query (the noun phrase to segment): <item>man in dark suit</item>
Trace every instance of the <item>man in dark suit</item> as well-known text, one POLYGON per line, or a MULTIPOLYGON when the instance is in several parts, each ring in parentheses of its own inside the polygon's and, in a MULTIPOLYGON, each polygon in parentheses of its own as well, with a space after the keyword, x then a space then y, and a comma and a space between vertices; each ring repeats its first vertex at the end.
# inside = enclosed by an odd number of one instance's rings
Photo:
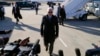
POLYGON ((0 6, 0 20, 4 20, 5 18, 4 19, 5 11, 3 6, 0 6))
POLYGON ((35 8, 36 14, 37 16, 39 8, 37 7, 39 7, 38 3, 35 3, 35 8))
POLYGON ((64 6, 63 4, 60 10, 60 24, 63 25, 64 25, 64 20, 66 17, 65 8, 64 10, 64 6))
POLYGON ((22 16, 21 16, 19 7, 15 4, 15 6, 13 6, 12 13, 12 15, 13 13, 16 20, 16 24, 18 24, 20 18, 21 20, 22 18, 22 16))
POLYGON ((44 16, 43 17, 41 25, 41 36, 44 37, 44 44, 46 48, 46 52, 48 50, 48 46, 49 48, 49 54, 51 55, 53 51, 53 47, 55 39, 57 38, 59 34, 58 35, 59 31, 58 20, 56 16, 53 15, 53 9, 51 8, 48 9, 48 14, 44 16), (50 44, 50 47, 48 45, 50 44))
POLYGON ((58 3, 57 14, 58 19, 60 26, 61 24, 61 20, 60 13, 61 7, 60 3, 58 3))

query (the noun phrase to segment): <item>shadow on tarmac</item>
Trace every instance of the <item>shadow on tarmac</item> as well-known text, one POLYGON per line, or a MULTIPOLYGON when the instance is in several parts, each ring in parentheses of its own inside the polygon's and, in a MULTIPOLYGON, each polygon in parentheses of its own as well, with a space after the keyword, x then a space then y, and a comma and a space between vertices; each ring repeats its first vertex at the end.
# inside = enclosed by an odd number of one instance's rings
POLYGON ((5 45, 9 40, 12 33, 15 25, 14 24, 14 23, 10 17, 5 17, 5 19, 1 21, 0 22, 0 40, 3 40, 4 42, 5 45))
POLYGON ((66 24, 63 26, 70 28, 78 30, 91 34, 100 36, 100 20, 96 19, 88 19, 87 21, 83 21, 75 20, 67 20, 63 23, 66 24))
POLYGON ((22 28, 25 27, 29 29, 37 32, 40 32, 40 29, 27 25, 23 23, 16 25, 15 29, 20 30, 26 31, 22 28))

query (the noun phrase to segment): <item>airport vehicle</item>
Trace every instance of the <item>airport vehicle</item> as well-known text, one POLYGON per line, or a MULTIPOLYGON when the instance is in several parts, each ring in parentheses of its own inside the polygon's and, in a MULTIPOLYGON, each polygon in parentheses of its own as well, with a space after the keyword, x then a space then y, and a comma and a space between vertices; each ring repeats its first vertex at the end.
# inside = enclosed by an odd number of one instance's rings
POLYGON ((47 4, 48 5, 56 5, 56 3, 55 3, 51 1, 52 2, 48 1, 47 4))
POLYGON ((12 3, 4 2, 0 2, 0 5, 5 6, 10 6, 11 4, 12 3))
POLYGON ((32 2, 35 6, 36 2, 40 7, 41 3, 36 1, 32 1, 32 2))
POLYGON ((24 1, 22 2, 16 2, 16 4, 21 8, 19 9, 24 8, 29 8, 34 9, 35 7, 36 2, 37 3, 39 7, 41 4, 41 3, 33 1, 34 2, 24 1))
POLYGON ((87 7, 85 7, 89 14, 92 14, 98 17, 100 17, 100 0, 94 0, 92 1, 87 3, 86 6, 87 7))
POLYGON ((17 6, 19 6, 21 8, 19 9, 24 8, 30 8, 32 9, 36 6, 32 4, 34 3, 28 2, 16 2, 17 6))

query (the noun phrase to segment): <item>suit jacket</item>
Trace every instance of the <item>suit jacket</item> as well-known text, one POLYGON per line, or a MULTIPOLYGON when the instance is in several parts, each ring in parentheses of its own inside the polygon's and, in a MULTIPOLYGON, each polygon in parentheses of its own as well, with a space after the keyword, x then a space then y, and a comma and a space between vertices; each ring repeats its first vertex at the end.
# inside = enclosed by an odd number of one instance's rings
POLYGON ((4 8, 4 7, 1 6, 0 9, 0 17, 4 16, 5 13, 4 8))
POLYGON ((47 19, 49 18, 48 15, 47 15, 43 16, 43 17, 41 25, 41 35, 45 37, 57 37, 59 32, 58 20, 56 16, 52 15, 51 19, 47 19))
POLYGON ((65 10, 66 9, 62 8, 60 10, 60 15, 63 19, 67 17, 66 16, 65 10))
POLYGON ((13 7, 12 12, 13 15, 14 13, 14 17, 16 18, 20 17, 18 18, 22 18, 22 16, 21 16, 19 7, 17 6, 18 7, 13 7))
POLYGON ((57 12, 57 16, 59 19, 60 15, 61 6, 60 6, 56 9, 58 9, 57 12))
POLYGON ((14 14, 20 14, 20 10, 19 7, 13 7, 12 12, 14 14))

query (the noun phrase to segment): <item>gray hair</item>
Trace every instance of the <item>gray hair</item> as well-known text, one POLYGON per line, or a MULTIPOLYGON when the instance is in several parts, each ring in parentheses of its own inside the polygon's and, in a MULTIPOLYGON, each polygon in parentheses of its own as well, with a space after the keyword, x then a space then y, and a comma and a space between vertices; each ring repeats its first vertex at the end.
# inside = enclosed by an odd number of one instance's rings
POLYGON ((50 6, 47 10, 48 13, 51 9, 53 12, 53 10, 50 6))

